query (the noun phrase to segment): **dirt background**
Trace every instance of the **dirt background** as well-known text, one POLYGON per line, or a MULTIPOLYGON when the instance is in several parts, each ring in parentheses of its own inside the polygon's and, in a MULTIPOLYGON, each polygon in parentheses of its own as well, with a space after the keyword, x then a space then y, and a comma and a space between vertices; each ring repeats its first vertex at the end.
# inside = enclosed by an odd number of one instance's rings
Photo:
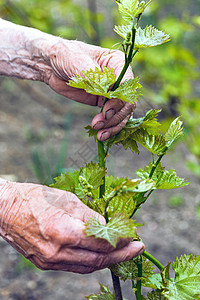
MULTIPOLYGON (((95 145, 93 141, 89 140, 83 128, 91 122, 93 116, 98 112, 98 108, 92 108, 75 103, 57 95, 46 86, 40 83, 23 81, 0 77, 0 177, 23 182, 39 182, 34 173, 32 158, 36 152, 43 160, 44 169, 51 169, 52 176, 56 175, 55 167, 58 163, 58 157, 62 162, 58 170, 84 165, 84 161, 95 159, 95 145)), ((174 260, 176 256, 186 253, 200 254, 200 221, 197 217, 196 208, 200 201, 200 193, 199 180, 190 173, 185 166, 185 162, 190 154, 182 143, 162 161, 169 168, 175 168, 179 176, 188 178, 192 183, 188 186, 179 190, 155 192, 151 197, 149 201, 139 212, 136 220, 147 225, 140 228, 139 233, 146 245, 146 250, 153 254, 164 264, 174 260)), ((65 300, 80 300, 90 294, 99 290, 98 282, 111 286, 109 270, 105 270, 87 275, 83 275, 61 272, 45 272, 30 268, 16 251, 1 238, 0 243, 1 254, 0 259, 0 300, 65 300)), ((108 164, 111 173, 117 176, 123 176, 134 177, 135 170, 139 167, 143 167, 151 158, 143 149, 139 156, 130 152, 115 148, 110 155, 108 164)), ((123 285, 124 297, 129 300, 134 298, 130 293, 129 284, 123 285)), ((141 115, 148 109, 141 104, 138 107, 136 115, 141 115)), ((44 171, 44 181, 51 180, 49 173, 44 171)))

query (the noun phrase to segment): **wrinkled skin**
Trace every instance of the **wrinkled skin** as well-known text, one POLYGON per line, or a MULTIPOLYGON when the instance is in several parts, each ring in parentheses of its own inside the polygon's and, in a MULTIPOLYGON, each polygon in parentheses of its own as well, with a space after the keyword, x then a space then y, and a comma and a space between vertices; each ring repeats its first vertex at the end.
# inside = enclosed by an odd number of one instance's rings
MULTIPOLYGON (((4 182, 0 182, 0 235, 16 249, 31 261, 39 268, 45 270, 60 270, 81 273, 89 273, 122 261, 128 260, 144 251, 144 245, 139 242, 132 242, 128 239, 121 239, 115 249, 105 240, 85 236, 84 231, 86 220, 93 216, 105 225, 104 218, 84 205, 75 195, 71 193, 34 184, 4 182)), ((17 26, 17 32, 14 25, 10 26, 6 21, 5 29, 0 34, 6 33, 1 40, 7 40, 7 49, 2 48, 4 70, 3 74, 7 76, 15 76, 22 78, 43 81, 58 93, 80 103, 101 107, 103 103, 102 97, 87 94, 85 91, 67 86, 66 82, 77 74, 82 75, 82 72, 96 67, 102 69, 103 65, 113 68, 118 77, 124 64, 124 55, 119 51, 113 51, 75 41, 69 41, 58 38, 49 43, 49 35, 40 37, 39 31, 31 31, 31 35, 25 33, 30 29, 17 26), (31 37, 30 43, 25 41, 31 37), (5 68, 5 60, 7 63, 5 68)), ((97 114, 92 121, 92 127, 98 131, 97 138, 102 141, 118 133, 125 125, 134 110, 135 106, 117 99, 108 100, 103 109, 102 113, 97 114)), ((129 68, 123 80, 133 78, 132 72, 129 68)))
POLYGON ((140 242, 132 242, 128 239, 121 239, 115 250, 107 241, 90 237, 86 237, 83 231, 85 227, 85 223, 88 218, 95 217, 103 224, 105 224, 105 219, 97 213, 93 211, 86 206, 72 193, 35 184, 14 183, 9 182, 2 184, 0 196, 2 204, 0 212, 1 228, 1 234, 10 244, 38 267, 43 270, 60 270, 81 273, 89 273, 109 266, 116 263, 128 260, 144 251, 144 245, 140 242))
MULTIPOLYGON (((50 87, 58 93, 71 99, 78 102, 94 106, 98 106, 101 107, 103 103, 103 97, 94 95, 88 94, 83 90, 70 87, 66 85, 66 81, 72 78, 77 74, 83 76, 82 71, 93 70, 96 68, 102 69, 104 65, 109 68, 113 68, 116 75, 119 75, 124 65, 124 54, 120 51, 111 51, 111 50, 95 46, 76 41, 68 41, 62 40, 62 42, 56 43, 51 49, 49 56, 51 65, 53 72, 50 73, 45 81, 50 85, 50 87)), ((107 102, 103 109, 102 113, 97 114, 92 121, 91 125, 94 129, 99 130, 97 136, 99 140, 103 141, 116 134, 123 128, 132 114, 135 107, 135 105, 124 102, 118 99, 112 99, 107 101, 107 102)), ((123 80, 133 78, 133 74, 131 68, 129 68, 124 76, 123 80)))

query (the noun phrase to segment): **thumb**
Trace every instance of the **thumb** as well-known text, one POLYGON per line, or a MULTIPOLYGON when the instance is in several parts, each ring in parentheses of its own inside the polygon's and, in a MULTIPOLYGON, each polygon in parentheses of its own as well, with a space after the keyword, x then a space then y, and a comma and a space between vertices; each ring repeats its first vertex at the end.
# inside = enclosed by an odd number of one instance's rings
POLYGON ((98 213, 86 206, 87 209, 84 211, 83 212, 82 216, 82 220, 84 223, 88 221, 89 219, 94 218, 98 220, 102 225, 106 225, 106 221, 104 217, 98 213))

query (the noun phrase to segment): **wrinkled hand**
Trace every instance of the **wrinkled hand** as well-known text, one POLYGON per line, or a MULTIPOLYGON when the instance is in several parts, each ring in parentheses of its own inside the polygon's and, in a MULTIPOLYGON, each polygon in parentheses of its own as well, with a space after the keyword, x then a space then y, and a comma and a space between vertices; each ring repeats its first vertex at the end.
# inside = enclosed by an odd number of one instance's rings
MULTIPOLYGON (((92 70, 96 67, 100 69, 104 66, 114 69, 115 75, 119 75, 124 65, 124 54, 120 51, 111 51, 111 50, 95 46, 76 41, 64 41, 58 43, 53 46, 49 55, 51 67, 53 71, 48 81, 48 83, 53 90, 71 99, 82 103, 101 107, 103 103, 103 97, 89 94, 82 90, 70 87, 66 85, 66 81, 72 78, 77 74, 83 76, 82 71, 92 70)), ((101 113, 97 114, 92 121, 92 127, 98 131, 97 138, 102 141, 116 134, 124 127, 131 115, 135 107, 136 106, 129 103, 126 103, 118 99, 113 100, 108 100, 101 113)), ((133 74, 131 68, 129 68, 126 73, 123 80, 133 78, 133 74)))
POLYGON ((112 264, 128 260, 144 251, 142 242, 131 242, 127 239, 121 239, 115 250, 107 241, 90 237, 86 237, 83 231, 85 227, 85 223, 88 218, 94 217, 98 219, 101 223, 105 224, 105 219, 97 213, 93 211, 86 206, 72 193, 35 184, 23 183, 13 183, 9 182, 0 189, 1 206, 0 213, 1 226, 0 231, 1 235, 15 248, 39 268, 43 270, 60 270, 81 273, 89 273, 107 267, 112 264))

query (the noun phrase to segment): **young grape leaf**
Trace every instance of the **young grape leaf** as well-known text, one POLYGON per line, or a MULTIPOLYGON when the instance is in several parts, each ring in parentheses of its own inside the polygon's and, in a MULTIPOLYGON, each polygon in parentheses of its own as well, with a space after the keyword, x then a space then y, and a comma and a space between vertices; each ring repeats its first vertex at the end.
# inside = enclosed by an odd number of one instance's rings
MULTIPOLYGON (((126 215, 130 216, 135 208, 135 201, 134 201, 132 196, 135 192, 129 193, 123 193, 122 191, 124 186, 128 180, 127 178, 117 178, 119 177, 114 178, 113 176, 106 176, 106 188, 104 196, 104 203, 107 203, 107 209, 108 217, 110 218, 116 213, 126 213, 126 215)), ((132 185, 137 186, 138 179, 136 183, 135 181, 132 185)))
POLYGON ((150 25, 151 26, 147 26, 144 30, 139 27, 136 32, 135 43, 135 47, 136 49, 141 48, 153 47, 154 46, 160 45, 166 42, 170 41, 170 36, 161 31, 157 30, 157 29, 150 25))
POLYGON ((87 166, 82 169, 81 170, 81 177, 82 181, 81 182, 84 186, 84 187, 89 185, 92 189, 97 189, 102 183, 103 185, 103 178, 105 175, 106 174, 105 169, 106 168, 102 167, 97 163, 90 162, 90 163, 86 165, 87 166), (84 180, 84 184, 83 182, 84 180))
POLYGON ((170 147, 173 142, 177 139, 183 135, 183 130, 182 123, 184 122, 180 121, 180 119, 179 117, 175 119, 171 124, 168 130, 165 135, 165 139, 168 147, 170 147))
POLYGON ((142 128, 150 134, 156 132, 154 133, 158 133, 160 126, 160 125, 157 121, 157 116, 160 111, 161 110, 153 110, 151 109, 146 113, 144 117, 138 118, 130 118, 126 125, 120 132, 120 133, 108 140, 107 145, 110 147, 115 144, 119 144, 120 143, 124 146, 125 150, 129 147, 133 152, 139 153, 139 152, 136 141, 132 138, 132 133, 136 132, 138 129, 142 128))
POLYGON ((131 117, 127 123, 125 128, 128 129, 136 129, 140 127, 144 128, 142 129, 147 129, 151 128, 152 131, 154 127, 155 128, 157 129, 156 133, 158 133, 158 129, 159 129, 161 124, 157 121, 157 117, 159 112, 161 112, 161 110, 151 109, 144 115, 146 116, 139 118, 136 119, 132 118, 131 117))
POLYGON ((140 144, 144 147, 149 151, 154 154, 161 155, 165 153, 166 144, 165 139, 161 134, 154 135, 150 134, 145 130, 143 128, 139 129, 128 137, 134 140, 138 143, 140 144))
POLYGON ((131 151, 134 152, 138 153, 139 155, 139 151, 136 141, 133 140, 129 138, 125 139, 127 140, 121 141, 122 146, 123 145, 125 150, 127 150, 129 147, 131 151))
POLYGON ((89 300, 115 300, 115 298, 114 293, 111 293, 108 287, 101 284, 100 285, 100 292, 97 294, 92 294, 89 296, 84 297, 89 300))
POLYGON ((127 177, 123 177, 123 178, 116 177, 116 178, 111 175, 110 176, 106 175, 106 187, 105 185, 106 189, 107 189, 111 187, 114 189, 115 188, 124 184, 124 181, 125 183, 128 179, 127 177))
POLYGON ((85 128, 87 132, 89 137, 94 136, 96 143, 97 141, 97 135, 98 131, 94 129, 89 125, 85 127, 83 128, 85 128))
POLYGON ((189 278, 176 282, 169 281, 169 285, 168 286, 169 290, 170 291, 162 293, 170 300, 181 300, 179 299, 189 300, 200 299, 200 276, 194 276, 189 278))
POLYGON ((162 293, 170 300, 177 300, 182 299, 189 300, 200 299, 200 256, 196 256, 192 254, 188 254, 190 255, 185 255, 180 257, 180 259, 176 258, 175 262, 171 265, 175 272, 175 278, 163 278, 163 284, 165 288, 162 293))
POLYGON ((155 273, 157 274, 154 274, 148 277, 147 281, 146 281, 144 285, 143 283, 143 286, 148 287, 154 289, 162 289, 163 287, 162 281, 162 277, 160 273, 155 273))
POLYGON ((132 22, 135 15, 137 11, 139 5, 139 1, 137 0, 118 0, 116 1, 118 5, 119 12, 124 20, 128 22, 132 22))
POLYGON ((88 220, 86 224, 86 227, 84 231, 87 237, 88 236, 94 236, 97 238, 101 238, 106 240, 114 247, 116 247, 116 245, 119 239, 122 238, 135 237, 136 225, 132 219, 130 219, 124 215, 120 214, 122 215, 114 215, 106 225, 101 224, 97 219, 93 218, 88 220))
POLYGON ((122 83, 121 84, 115 91, 109 91, 108 94, 109 95, 108 98, 113 99, 111 98, 115 99, 117 98, 122 100, 126 102, 133 103, 136 101, 137 101, 138 96, 142 95, 136 90, 139 89, 143 86, 140 84, 139 83, 139 79, 137 76, 136 78, 127 80, 122 83))
POLYGON ((110 99, 118 98, 126 102, 133 103, 137 100, 137 97, 141 94, 136 90, 142 87, 141 86, 138 81, 140 80, 137 78, 127 80, 124 82, 114 91, 109 90, 110 86, 113 85, 116 80, 116 75, 114 74, 114 70, 103 66, 103 71, 97 68, 96 67, 94 71, 92 70, 83 73, 83 77, 78 75, 66 84, 75 88, 84 89, 87 93, 95 95, 100 95, 110 99))
POLYGON ((50 186, 53 188, 55 188, 71 192, 75 194, 81 199, 85 197, 85 192, 84 194, 83 189, 79 181, 80 172, 76 170, 75 169, 74 173, 67 172, 66 174, 61 173, 61 175, 55 178, 54 177, 55 183, 51 184, 50 186))
POLYGON ((151 0, 146 3, 147 2, 143 1, 139 2, 138 0, 116 0, 117 3, 119 7, 119 11, 123 19, 127 22, 132 23, 133 19, 139 17, 144 11, 147 6, 151 1, 151 0))
MULTIPOLYGON (((153 174, 152 179, 155 183, 154 187, 157 189, 172 189, 177 188, 188 185, 189 183, 183 178, 179 178, 176 174, 175 170, 171 169, 169 170, 165 170, 165 168, 161 166, 161 163, 159 163, 153 174)), ((136 170, 136 175, 142 179, 144 180, 149 178, 149 176, 153 167, 153 164, 151 163, 150 162, 148 166, 145 166, 144 170, 143 171, 140 167, 137 172, 136 170)))
MULTIPOLYGON (((153 290, 152 292, 148 293, 147 292, 147 297, 145 297, 143 296, 142 300, 165 300, 169 299, 167 298, 162 295, 161 296, 161 291, 157 290, 153 290)), ((181 300, 180 298, 179 300, 181 300)))
POLYGON ((132 28, 132 24, 128 24, 124 25, 119 25, 114 27, 114 31, 120 36, 125 39, 126 39, 128 33, 129 34, 131 32, 132 28))
POLYGON ((103 71, 100 70, 96 67, 94 71, 92 70, 84 72, 83 70, 83 75, 84 77, 78 75, 68 82, 67 85, 68 85, 75 88, 84 89, 87 93, 95 95, 101 95, 105 97, 109 97, 107 92, 110 87, 116 80, 116 76, 113 69, 105 68, 107 67, 103 66, 103 71))
POLYGON ((179 188, 184 186, 189 185, 189 182, 185 182, 187 181, 183 178, 179 178, 176 174, 175 170, 171 169, 170 170, 164 171, 164 172, 160 178, 158 180, 156 186, 157 189, 170 189, 179 188))
POLYGON ((107 209, 108 217, 110 218, 116 213, 124 213, 128 216, 131 216, 135 208, 137 203, 135 200, 134 196, 139 193, 143 193, 145 192, 153 189, 155 184, 151 179, 148 179, 143 181, 136 179, 130 179, 124 178, 118 179, 112 181, 109 187, 106 187, 104 198, 105 203, 107 203, 107 209))
MULTIPOLYGON (((136 172, 136 175, 142 179, 144 180, 149 178, 151 171, 154 166, 154 164, 150 162, 149 164, 144 167, 144 169, 143 171, 140 167, 136 172)), ((165 168, 161 166, 161 163, 159 163, 156 168, 153 174, 152 179, 153 181, 157 183, 157 182, 162 176, 164 172, 165 168)))
MULTIPOLYGON (((113 271, 116 276, 120 277, 121 280, 126 281, 127 279, 132 280, 136 280, 138 277, 138 272, 137 263, 136 265, 137 258, 133 258, 133 259, 114 265, 111 266, 111 270, 113 271)), ((152 271, 154 270, 154 266, 153 265, 149 260, 144 257, 143 256, 142 267, 142 285, 144 285, 144 282, 155 273, 152 271)))
POLYGON ((133 198, 132 193, 123 193, 125 194, 120 194, 117 196, 113 197, 111 201, 109 203, 107 209, 107 211, 109 219, 115 214, 118 213, 125 213, 128 215, 126 216, 131 216, 136 206, 136 203, 134 199, 133 198))
POLYGON ((196 275, 200 276, 200 254, 199 256, 195 256, 195 255, 190 254, 188 255, 181 256, 178 260, 178 256, 175 261, 172 265, 172 267, 175 272, 175 280, 182 280, 188 277, 192 276, 196 276, 196 275))

